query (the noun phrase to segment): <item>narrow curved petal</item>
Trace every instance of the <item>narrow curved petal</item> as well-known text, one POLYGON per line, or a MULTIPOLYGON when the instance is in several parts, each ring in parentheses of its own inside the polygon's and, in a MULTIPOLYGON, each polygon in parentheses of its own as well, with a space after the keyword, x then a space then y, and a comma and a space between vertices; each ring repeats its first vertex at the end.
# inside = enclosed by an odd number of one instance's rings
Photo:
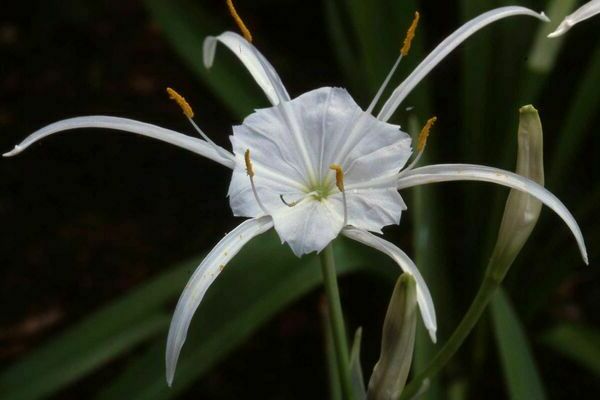
POLYGON ((594 16, 600 13, 600 0, 592 0, 582 6, 574 12, 566 17, 560 24, 555 31, 548 35, 549 38, 554 38, 562 35, 572 28, 576 24, 594 16))
POLYGON ((219 152, 212 145, 201 139, 189 136, 167 129, 150 124, 130 119, 107 116, 87 116, 67 119, 53 123, 42 128, 27 137, 11 151, 4 154, 3 157, 9 157, 17 155, 34 143, 52 134, 70 130, 85 128, 99 128, 116 130, 129 132, 156 139, 163 141, 196 153, 230 168, 234 168, 234 156, 221 147, 219 152), (232 157, 227 157, 222 154, 227 154, 232 157))
POLYGON ((195 312, 208 289, 229 261, 253 238, 271 228, 273 224, 271 217, 263 217, 247 220, 225 236, 211 251, 193 273, 180 297, 172 319, 168 335, 166 351, 166 376, 169 387, 172 384, 179 355, 186 338, 188 328, 195 312))
POLYGON ((388 121, 401 103, 420 81, 434 68, 451 52, 464 41, 473 34, 484 27, 496 21, 507 17, 519 15, 526 15, 538 18, 544 21, 549 21, 544 14, 540 14, 526 8, 517 6, 509 6, 495 9, 487 12, 469 21, 449 36, 436 47, 394 91, 390 97, 386 102, 379 113, 377 118, 383 121, 388 121))
POLYGON ((467 164, 439 164, 416 168, 404 174, 398 181, 398 189, 406 188, 431 183, 457 181, 481 181, 494 183, 522 191, 538 199, 560 216, 571 230, 578 244, 584 263, 589 264, 583 236, 579 227, 573 216, 566 207, 556 196, 539 184, 514 173, 491 167, 467 164))
POLYGON ((220 42, 229 48, 240 60, 245 66, 257 83, 263 90, 272 104, 276 105, 281 102, 290 100, 288 93, 276 71, 273 67, 266 59, 254 46, 241 36, 233 32, 225 32, 218 36, 210 36, 205 39, 203 49, 203 57, 206 68, 210 68, 213 64, 217 43, 220 42))
POLYGON ((433 342, 436 343, 436 333, 437 327, 436 316, 433 302, 430 293, 424 280, 413 261, 400 249, 393 244, 385 240, 366 231, 352 227, 347 227, 341 232, 346 236, 363 244, 378 250, 392 258, 400 267, 405 272, 413 276, 417 285, 417 300, 423 320, 425 326, 428 331, 433 342))

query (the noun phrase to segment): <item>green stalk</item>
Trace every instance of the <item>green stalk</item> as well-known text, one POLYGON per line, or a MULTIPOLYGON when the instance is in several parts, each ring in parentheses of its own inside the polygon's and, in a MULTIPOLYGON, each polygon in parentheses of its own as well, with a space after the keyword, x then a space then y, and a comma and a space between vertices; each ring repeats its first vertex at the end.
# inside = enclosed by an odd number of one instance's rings
POLYGON ((400 398, 401 400, 408 399, 412 399, 415 394, 417 394, 423 385, 431 381, 434 376, 440 371, 458 350, 477 322, 494 294, 500 286, 503 279, 510 266, 492 259, 490 262, 483 281, 470 307, 458 326, 444 346, 431 362, 426 369, 420 373, 407 385, 400 398))
POLYGON ((341 303, 340 299, 332 244, 330 244, 320 253, 321 264, 324 284, 329 312, 330 325, 336 356, 341 386, 344 399, 349 400, 353 399, 353 393, 350 369, 350 362, 348 350, 348 345, 341 303))
MULTIPOLYGON (((457 351, 474 327, 501 284, 512 264, 530 235, 537 222, 541 208, 541 203, 528 195, 513 189, 510 193, 506 202, 504 214, 500 226, 496 244, 489 262, 481 285, 471 305, 458 326, 444 346, 431 362, 428 367, 416 376, 401 395, 399 399, 411 399, 424 387, 428 386, 435 375, 441 370, 457 351)), ((525 106, 520 109, 520 119, 518 135, 519 147, 516 172, 543 185, 544 181, 543 156, 543 136, 541 123, 537 110, 532 106, 525 106)))

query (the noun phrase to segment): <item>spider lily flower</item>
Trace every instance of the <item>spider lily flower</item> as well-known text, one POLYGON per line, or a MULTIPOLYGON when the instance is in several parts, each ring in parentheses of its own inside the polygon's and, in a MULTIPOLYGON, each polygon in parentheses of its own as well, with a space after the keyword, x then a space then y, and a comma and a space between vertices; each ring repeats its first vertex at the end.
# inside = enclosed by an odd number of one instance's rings
POLYGON ((554 38, 560 36, 564 34, 572 28, 576 24, 592 17, 600 13, 600 0, 592 0, 586 3, 574 12, 566 17, 559 25, 556 30, 548 35, 549 38, 554 38))
MULTIPOLYGON (((224 237, 206 257, 192 275, 177 304, 168 335, 166 358, 168 384, 172 383, 176 365, 192 317, 209 287, 230 260, 254 237, 272 228, 297 256, 321 250, 340 234, 383 252, 396 261, 401 269, 415 278, 417 303, 424 323, 434 342, 437 327, 433 301, 425 283, 413 261, 398 247, 376 235, 385 226, 399 223, 402 212, 407 208, 397 190, 426 183, 454 180, 473 180, 493 182, 529 193, 557 212, 572 230, 586 259, 582 235, 570 212, 555 196, 539 185, 515 174, 489 167, 472 165, 438 165, 414 168, 414 161, 404 168, 412 155, 411 138, 397 126, 387 122, 405 97, 444 57, 475 32, 493 22, 510 16, 523 15, 545 20, 545 16, 522 7, 499 7, 468 22, 437 46, 402 84, 398 86, 376 116, 372 112, 399 61, 407 54, 416 24, 412 26, 399 58, 369 107, 364 111, 343 88, 323 87, 291 98, 274 68, 252 44, 249 32, 236 14, 232 12, 245 37, 229 31, 205 40, 203 52, 205 66, 211 67, 218 42, 227 47, 238 57, 265 93, 273 106, 257 110, 233 128, 231 152, 213 143, 194 122, 191 107, 174 90, 168 92, 179 105, 202 139, 134 120, 103 116, 79 117, 56 122, 33 133, 5 156, 16 155, 38 140, 61 131, 83 128, 113 129, 135 133, 167 142, 199 154, 231 169, 232 177, 228 192, 229 202, 235 216, 249 218, 224 237)), ((432 119, 424 130, 419 142, 417 158, 423 151, 432 119)))

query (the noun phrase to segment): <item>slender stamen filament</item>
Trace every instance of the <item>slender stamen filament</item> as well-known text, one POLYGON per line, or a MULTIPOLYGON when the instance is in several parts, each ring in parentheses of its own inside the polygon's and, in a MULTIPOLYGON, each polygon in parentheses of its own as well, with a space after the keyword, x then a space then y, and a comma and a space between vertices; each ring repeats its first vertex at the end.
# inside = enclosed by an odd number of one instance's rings
POLYGON ((335 171, 336 179, 336 185, 342 194, 343 206, 344 215, 343 226, 347 226, 347 204, 346 193, 344 187, 344 173, 342 167, 338 164, 331 164, 329 168, 335 171))
POLYGON ((403 54, 400 54, 392 68, 386 77, 366 111, 367 113, 371 113, 378 102, 380 98, 392 77, 399 65, 403 57, 403 54))
POLYGON ((296 206, 301 200, 294 201, 290 203, 289 203, 284 199, 284 195, 282 194, 280 194, 280 200, 287 206, 291 208, 292 207, 296 206))
POLYGON ((245 152, 244 156, 246 167, 246 172, 249 177, 251 185, 252 190, 255 198, 259 206, 265 214, 269 215, 270 214, 265 207, 260 198, 257 191, 254 180, 254 175, 255 175, 252 163, 250 157, 250 151, 248 148, 245 152))
POLYGON ((234 20, 238 26, 244 37, 247 41, 251 43, 253 40, 251 33, 237 12, 234 5, 232 0, 226 0, 227 5, 229 9, 231 15, 234 20))
POLYGON ((388 84, 398 67, 403 57, 407 56, 411 46, 412 40, 413 40, 420 16, 419 12, 415 12, 415 16, 413 21, 411 25, 408 30, 401 49, 400 54, 390 71, 386 77, 366 111, 367 113, 371 113, 378 102, 380 98, 388 84))
POLYGON ((173 89, 167 86, 166 90, 168 94, 170 99, 174 100, 180 107, 182 111, 195 130, 197 131, 204 140, 210 144, 217 153, 226 158, 231 158, 231 154, 230 154, 222 148, 214 143, 200 128, 193 119, 194 115, 193 110, 185 98, 173 89))
POLYGON ((417 154, 414 160, 410 163, 408 167, 404 169, 401 173, 402 174, 411 170, 416 166, 422 156, 424 152, 431 129, 437 120, 436 116, 430 118, 422 129, 419 135, 417 142, 417 154))

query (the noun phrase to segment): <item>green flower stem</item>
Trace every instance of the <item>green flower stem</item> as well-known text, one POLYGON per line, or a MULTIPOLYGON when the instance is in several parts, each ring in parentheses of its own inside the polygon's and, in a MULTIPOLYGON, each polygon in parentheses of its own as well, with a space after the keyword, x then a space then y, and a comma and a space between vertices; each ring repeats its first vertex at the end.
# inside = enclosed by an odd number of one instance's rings
POLYGON ((471 305, 461 321, 449 339, 427 367, 408 384, 400 397, 401 400, 413 399, 423 386, 429 384, 433 378, 448 362, 460 347, 474 327, 497 290, 500 286, 511 264, 511 263, 493 256, 488 265, 484 279, 471 305))
POLYGON ((341 386, 344 400, 349 400, 353 399, 353 395, 350 371, 349 353, 346 333, 338 287, 336 270, 332 244, 329 244, 320 254, 323 277, 328 306, 331 325, 331 330, 337 362, 341 386))

